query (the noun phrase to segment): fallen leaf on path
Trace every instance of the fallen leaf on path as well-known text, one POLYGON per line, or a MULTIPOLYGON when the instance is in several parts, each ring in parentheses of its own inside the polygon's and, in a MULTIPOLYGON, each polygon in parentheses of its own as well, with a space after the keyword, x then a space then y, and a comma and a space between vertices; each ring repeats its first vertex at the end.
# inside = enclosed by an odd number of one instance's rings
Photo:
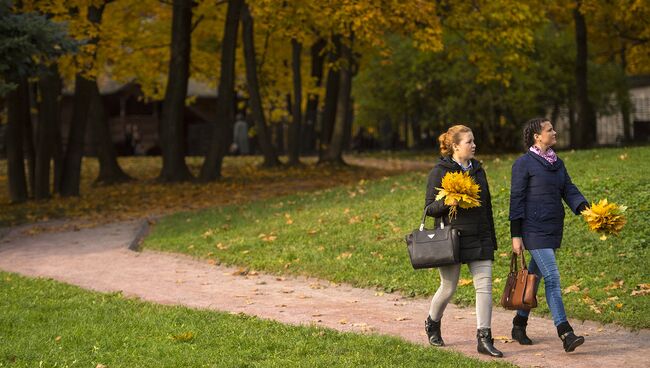
POLYGON ((344 325, 348 323, 349 322, 345 319, 341 319, 339 322, 339 324, 340 324, 344 325))
POLYGON ((406 321, 411 319, 408 317, 402 317, 404 316, 395 318, 396 321, 406 321))

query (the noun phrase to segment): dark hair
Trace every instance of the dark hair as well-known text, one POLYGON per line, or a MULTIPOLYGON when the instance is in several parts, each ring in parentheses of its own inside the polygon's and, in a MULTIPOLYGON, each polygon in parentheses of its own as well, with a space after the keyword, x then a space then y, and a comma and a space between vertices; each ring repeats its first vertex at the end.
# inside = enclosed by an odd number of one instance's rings
POLYGON ((546 118, 542 117, 537 117, 530 120, 525 123, 523 133, 523 138, 524 148, 527 149, 534 145, 535 141, 534 140, 534 134, 541 134, 542 130, 542 126, 544 122, 550 122, 550 120, 546 118))

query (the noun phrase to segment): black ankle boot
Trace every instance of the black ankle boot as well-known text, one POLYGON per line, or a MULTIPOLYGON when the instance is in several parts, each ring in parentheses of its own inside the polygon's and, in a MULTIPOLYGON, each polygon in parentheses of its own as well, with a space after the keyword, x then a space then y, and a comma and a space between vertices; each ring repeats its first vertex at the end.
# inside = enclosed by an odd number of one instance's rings
POLYGON ((564 322, 557 326, 558 335, 562 341, 565 352, 572 352, 579 346, 583 344, 585 340, 583 336, 576 336, 572 328, 568 322, 564 322))
POLYGON ((425 323, 425 330, 427 334, 429 343, 434 346, 444 346, 444 342, 441 336, 441 320, 437 322, 432 320, 429 315, 425 323))
POLYGON ((494 340, 492 337, 490 328, 482 328, 477 330, 477 349, 479 353, 489 355, 493 357, 503 357, 503 353, 494 347, 494 340))
POLYGON ((532 345, 533 343, 531 339, 527 336, 526 332, 527 322, 528 318, 519 316, 520 315, 515 315, 513 322, 513 327, 511 333, 513 340, 518 342, 522 345, 532 345))

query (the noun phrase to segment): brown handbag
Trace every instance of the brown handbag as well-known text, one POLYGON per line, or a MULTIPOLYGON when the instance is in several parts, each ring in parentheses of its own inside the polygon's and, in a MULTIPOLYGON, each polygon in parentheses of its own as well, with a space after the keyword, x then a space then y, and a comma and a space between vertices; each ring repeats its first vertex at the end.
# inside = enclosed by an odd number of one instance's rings
POLYGON ((501 304, 504 308, 514 310, 529 310, 537 306, 536 291, 537 293, 537 275, 528 272, 523 251, 519 259, 520 267, 518 271, 517 264, 518 256, 514 251, 511 255, 510 270, 504 292, 501 298, 501 304))

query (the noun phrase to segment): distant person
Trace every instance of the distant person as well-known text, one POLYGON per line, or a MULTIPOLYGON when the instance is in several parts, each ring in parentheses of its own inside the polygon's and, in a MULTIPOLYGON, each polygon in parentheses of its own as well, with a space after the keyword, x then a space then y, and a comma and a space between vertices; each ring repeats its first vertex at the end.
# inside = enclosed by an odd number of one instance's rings
POLYGON ((235 152, 243 155, 247 155, 250 153, 248 131, 248 125, 244 118, 242 114, 238 114, 237 119, 234 125, 233 138, 233 142, 235 146, 235 152))
POLYGON ((476 147, 471 129, 463 125, 454 125, 439 137, 441 157, 429 174, 426 190, 425 205, 427 215, 435 218, 436 228, 442 220, 446 225, 450 225, 449 216, 450 206, 444 204, 444 199, 436 200, 443 177, 449 172, 467 172, 480 187, 480 206, 468 209, 458 208, 457 216, 450 224, 460 232, 460 263, 439 267, 440 285, 432 299, 428 316, 425 322, 425 329, 430 345, 443 346, 444 342, 441 335, 441 321, 446 307, 455 293, 459 280, 462 263, 467 264, 472 275, 475 293, 477 328, 477 349, 479 353, 495 357, 503 357, 502 352, 495 348, 491 330, 492 306, 492 266, 497 246, 489 188, 485 170, 474 157, 476 147))
MULTIPOLYGON (((561 245, 565 212, 562 199, 576 215, 588 207, 588 202, 571 180, 564 164, 551 147, 557 142, 556 134, 550 121, 544 118, 536 118, 528 121, 524 127, 523 136, 526 153, 514 162, 512 169, 509 219, 511 225, 512 251, 520 255, 525 248, 532 256, 527 270, 538 275, 538 283, 543 277, 545 284, 545 293, 548 306, 551 312, 558 335, 566 352, 571 352, 584 343, 584 337, 575 335, 573 329, 567 320, 563 302, 559 271, 555 252, 561 245)), ((518 310, 513 320, 512 338, 523 345, 532 345, 532 340, 525 334, 530 310, 518 310)))
POLYGON ((141 143, 141 137, 138 126, 134 124, 130 127, 132 127, 131 141, 132 151, 134 155, 143 155, 144 151, 143 147, 141 143))

